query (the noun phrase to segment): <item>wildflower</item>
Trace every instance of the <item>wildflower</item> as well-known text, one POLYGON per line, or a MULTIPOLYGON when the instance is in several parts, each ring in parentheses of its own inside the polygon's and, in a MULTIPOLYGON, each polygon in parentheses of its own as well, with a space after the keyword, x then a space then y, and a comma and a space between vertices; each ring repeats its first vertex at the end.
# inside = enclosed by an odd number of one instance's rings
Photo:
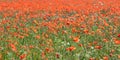
POLYGON ((50 49, 48 48, 44 49, 48 52, 50 52, 50 49))
POLYGON ((95 49, 101 49, 103 47, 101 46, 95 46, 95 49))
POLYGON ((80 47, 84 46, 82 45, 84 44, 79 44, 80 47))
POLYGON ((103 39, 103 42, 108 42, 108 40, 107 39, 103 39))
POLYGON ((29 48, 31 48, 31 49, 35 47, 32 45, 30 45, 29 48))
POLYGON ((60 56, 57 52, 56 54, 56 58, 60 58, 60 56))
POLYGON ((105 56, 104 55, 103 60, 109 60, 108 57, 109 56, 105 56))
POLYGON ((0 60, 4 59, 2 58, 2 54, 0 54, 0 60))
POLYGON ((10 26, 6 26, 7 30, 10 30, 10 26))
POLYGON ((99 43, 96 41, 93 42, 94 45, 99 43))
POLYGON ((87 26, 85 25, 81 25, 81 28, 85 28, 87 26))
POLYGON ((70 25, 70 22, 67 22, 66 25, 70 25))
POLYGON ((113 55, 114 54, 110 53, 109 56, 112 57, 113 55))
POLYGON ((119 43, 120 45, 120 40, 114 40, 114 43, 118 45, 119 43))
POLYGON ((42 52, 41 54, 42 58, 45 58, 45 52, 42 52))
POLYGON ((25 54, 21 54, 23 55, 20 55, 20 60, 26 59, 24 58, 28 55, 25 54))
POLYGON ((22 39, 26 36, 19 35, 17 36, 22 39))
POLYGON ((72 28, 72 33, 74 33, 78 31, 74 28, 72 28))
POLYGON ((93 58, 89 58, 89 60, 96 60, 93 58))
POLYGON ((12 51, 16 52, 17 50, 15 45, 13 44, 9 44, 12 50, 12 51))
POLYGON ((28 28, 27 28, 23 28, 23 32, 24 30, 27 34, 29 30, 28 28))
POLYGON ((14 31, 13 36, 17 36, 16 37, 19 35, 17 34, 19 33, 15 32, 14 31))
POLYGON ((40 39, 40 35, 38 35, 34 37, 37 39, 40 39))
POLYGON ((51 48, 46 48, 45 51, 48 52, 48 53, 53 51, 53 49, 51 48))
POLYGON ((47 34, 45 34, 45 37, 48 38, 50 36, 47 34))
POLYGON ((91 33, 90 31, 90 35, 92 35, 92 37, 95 33, 93 30, 91 33))
POLYGON ((4 31, 4 28, 0 27, 0 31, 4 31))
POLYGON ((84 31, 85 34, 88 34, 89 31, 86 29, 84 31))
POLYGON ((114 53, 116 51, 113 49, 109 52, 114 53))
POLYGON ((120 59, 120 55, 116 56, 120 59))
POLYGON ((18 30, 18 26, 16 25, 14 25, 13 28, 16 28, 14 29, 18 30))
POLYGON ((104 25, 107 26, 109 26, 109 24, 105 21, 104 20, 104 25))
POLYGON ((26 26, 24 24, 20 23, 20 26, 22 27, 26 26))
POLYGON ((37 33, 37 29, 32 29, 34 33, 37 33))
POLYGON ((65 49, 68 51, 73 51, 77 48, 75 46, 72 46, 65 49))
POLYGON ((73 41, 77 43, 78 42, 80 41, 78 37, 74 37, 73 40, 73 41))
POLYGON ((120 39, 120 35, 119 33, 117 37, 119 37, 120 39))

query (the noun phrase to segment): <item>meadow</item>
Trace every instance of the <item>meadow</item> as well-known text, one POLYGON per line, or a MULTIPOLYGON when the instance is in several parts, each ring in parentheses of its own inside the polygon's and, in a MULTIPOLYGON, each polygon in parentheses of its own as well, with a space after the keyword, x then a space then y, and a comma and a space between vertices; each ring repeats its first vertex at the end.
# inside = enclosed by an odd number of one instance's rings
POLYGON ((0 60, 120 60, 120 0, 0 0, 0 60))

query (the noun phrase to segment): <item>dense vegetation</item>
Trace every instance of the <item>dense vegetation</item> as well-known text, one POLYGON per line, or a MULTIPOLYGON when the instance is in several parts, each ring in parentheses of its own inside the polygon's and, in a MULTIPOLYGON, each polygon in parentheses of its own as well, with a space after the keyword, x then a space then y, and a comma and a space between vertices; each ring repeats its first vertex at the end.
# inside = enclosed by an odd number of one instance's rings
POLYGON ((5 0, 1 0, 0 3, 0 60, 119 60, 120 58, 120 0, 5 0))

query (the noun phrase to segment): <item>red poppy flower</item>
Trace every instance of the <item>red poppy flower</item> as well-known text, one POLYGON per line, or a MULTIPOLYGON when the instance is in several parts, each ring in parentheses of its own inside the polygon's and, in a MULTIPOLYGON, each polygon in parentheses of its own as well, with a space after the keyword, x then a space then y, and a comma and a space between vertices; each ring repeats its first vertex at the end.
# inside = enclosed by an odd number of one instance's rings
POLYGON ((117 37, 119 37, 120 39, 120 32, 117 37))

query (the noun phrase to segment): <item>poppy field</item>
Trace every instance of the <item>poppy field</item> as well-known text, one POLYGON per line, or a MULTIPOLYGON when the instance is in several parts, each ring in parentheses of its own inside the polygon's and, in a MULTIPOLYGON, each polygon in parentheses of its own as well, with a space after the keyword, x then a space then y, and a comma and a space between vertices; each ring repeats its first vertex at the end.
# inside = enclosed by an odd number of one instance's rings
POLYGON ((0 60, 120 60, 120 0, 0 0, 0 60))

